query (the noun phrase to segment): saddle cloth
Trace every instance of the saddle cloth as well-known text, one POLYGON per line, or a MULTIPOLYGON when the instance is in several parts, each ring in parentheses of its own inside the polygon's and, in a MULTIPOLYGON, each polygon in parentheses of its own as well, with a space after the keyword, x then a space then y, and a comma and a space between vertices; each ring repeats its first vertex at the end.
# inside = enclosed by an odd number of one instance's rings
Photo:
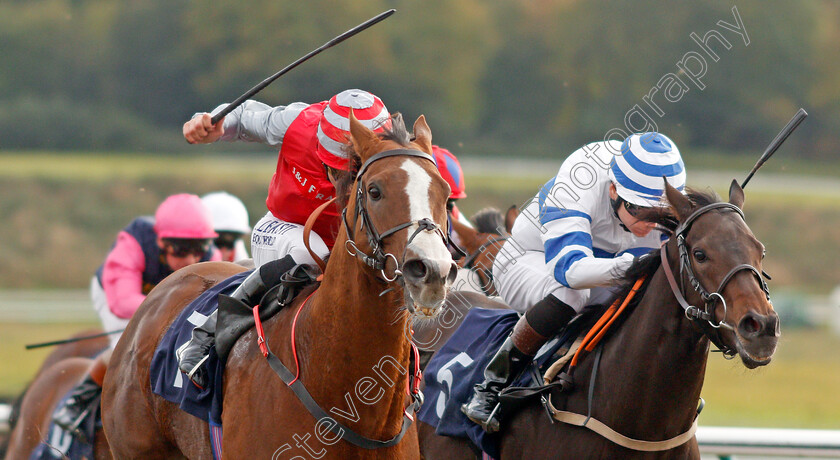
MULTIPOLYGON (((486 454, 494 458, 499 458, 499 433, 489 434, 466 417, 460 410, 460 406, 471 398, 474 385, 484 380, 484 369, 504 341, 509 335, 519 318, 519 314, 511 310, 473 308, 467 314, 459 328, 441 349, 432 357, 424 371, 424 394, 427 399, 418 414, 419 420, 435 427, 438 435, 467 438, 486 454)), ((567 341, 566 337, 556 337, 547 343, 537 352, 534 361, 541 368, 550 363, 555 352, 567 341)), ((527 371, 517 380, 513 382, 512 386, 534 386, 534 381, 527 371)))
MULTIPOLYGON (((29 460, 52 460, 68 458, 73 459, 94 459, 94 446, 96 429, 102 427, 99 400, 96 396, 95 403, 91 403, 92 410, 83 419, 79 429, 87 441, 83 440, 52 422, 43 440, 30 455, 29 460)), ((62 399, 56 407, 56 411, 65 405, 66 401, 70 395, 71 389, 62 399)))
POLYGON ((151 362, 150 375, 151 387, 154 393, 173 403, 178 404, 181 409, 215 426, 221 426, 223 364, 218 358, 215 347, 211 347, 210 356, 205 364, 208 374, 208 386, 202 390, 190 382, 186 375, 179 371, 176 350, 185 343, 190 340, 193 328, 203 324, 207 317, 218 308, 218 294, 230 295, 252 271, 244 271, 224 280, 204 292, 184 309, 170 326, 155 351, 151 362))

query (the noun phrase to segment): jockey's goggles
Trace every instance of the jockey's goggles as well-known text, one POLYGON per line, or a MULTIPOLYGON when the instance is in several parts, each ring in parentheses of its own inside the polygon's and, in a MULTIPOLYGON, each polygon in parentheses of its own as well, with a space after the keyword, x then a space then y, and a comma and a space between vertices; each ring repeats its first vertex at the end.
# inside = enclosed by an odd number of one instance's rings
POLYGON ((619 198, 623 203, 625 209, 631 216, 636 217, 646 207, 636 205, 629 202, 623 199, 619 198))
POLYGON ((214 239, 213 243, 217 248, 222 249, 233 249, 236 242, 242 237, 243 233, 235 232, 218 231, 218 237, 214 239))
POLYGON ((186 257, 190 255, 201 257, 210 250, 210 239, 187 239, 163 238, 164 249, 168 254, 178 258, 186 257))

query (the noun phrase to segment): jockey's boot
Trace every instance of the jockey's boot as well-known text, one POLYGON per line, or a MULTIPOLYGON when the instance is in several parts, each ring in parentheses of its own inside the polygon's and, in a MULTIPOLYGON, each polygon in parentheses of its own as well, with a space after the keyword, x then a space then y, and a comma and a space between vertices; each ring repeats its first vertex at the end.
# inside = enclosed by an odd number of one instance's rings
POLYGON ((470 401, 461 406, 461 411, 471 420, 483 428, 487 433, 499 432, 501 419, 499 400, 499 393, 505 388, 511 385, 531 363, 538 349, 568 323, 576 314, 575 310, 552 295, 548 295, 530 308, 516 324, 511 334, 505 341, 490 361, 484 371, 484 382, 474 385, 474 393, 470 401), (534 328, 531 324, 540 324, 541 327, 534 328))
POLYGON ((53 417, 54 423, 69 432, 76 432, 85 417, 90 411, 90 407, 95 399, 100 394, 102 389, 100 385, 88 374, 70 393, 63 406, 56 410, 53 417))
MULTIPOLYGON (((218 310, 213 312, 203 324, 193 329, 191 340, 178 349, 179 369, 188 375, 189 379, 197 386, 203 390, 207 385, 207 373, 203 364, 209 358, 210 348, 214 345, 218 310)), ((219 304, 234 302, 252 308, 259 302, 268 289, 279 283, 282 275, 297 264, 290 254, 283 258, 266 263, 252 272, 230 296, 220 294, 218 298, 219 304)))

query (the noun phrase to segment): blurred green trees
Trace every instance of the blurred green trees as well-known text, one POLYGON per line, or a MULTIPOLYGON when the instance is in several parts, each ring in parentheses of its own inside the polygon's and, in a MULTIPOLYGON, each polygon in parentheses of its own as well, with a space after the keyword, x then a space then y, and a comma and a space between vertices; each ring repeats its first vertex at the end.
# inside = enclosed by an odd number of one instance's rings
MULTIPOLYGON (((685 147, 760 151, 801 105, 812 115, 790 142, 803 157, 831 159, 840 141, 840 5, 831 0, 698 2, 583 0, 428 0, 288 1, 176 0, 115 3, 101 0, 10 0, 0 4, 0 148, 131 149, 181 149, 180 124, 194 112, 208 110, 235 97, 284 66, 352 26, 390 7, 399 10, 395 16, 309 61, 266 89, 258 98, 270 104, 324 100, 343 88, 360 87, 380 95, 392 111, 402 111, 410 122, 421 113, 427 115, 438 142, 469 153, 565 154, 584 142, 601 139, 612 128, 626 129, 628 114, 637 104, 655 124, 685 147), (671 74, 685 83, 680 97, 664 100, 664 87, 653 94, 656 110, 645 100, 671 74), (733 6, 746 33, 738 34, 733 6), (706 39, 707 51, 693 38, 706 39), (695 81, 685 72, 702 74, 695 81)), ((629 125, 641 126, 639 112, 629 125)), ((680 86, 671 86, 673 97, 680 86)))

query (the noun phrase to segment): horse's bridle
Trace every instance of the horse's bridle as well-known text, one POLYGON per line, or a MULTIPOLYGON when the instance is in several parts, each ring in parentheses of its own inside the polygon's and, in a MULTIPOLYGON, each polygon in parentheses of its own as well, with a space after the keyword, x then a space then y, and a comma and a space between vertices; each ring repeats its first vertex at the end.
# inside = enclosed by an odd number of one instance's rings
MULTIPOLYGON (((728 210, 735 212, 745 220, 745 216, 740 208, 730 203, 720 202, 704 206, 696 210, 677 227, 674 233, 679 253, 681 287, 678 288, 667 258, 667 245, 663 245, 660 252, 663 266, 668 281, 675 296, 689 320, 698 320, 706 321, 711 328, 709 332, 718 330, 722 326, 731 330, 735 328, 725 321, 727 309, 722 293, 729 281, 739 272, 743 270, 749 270, 755 276, 767 299, 770 299, 769 290, 761 272, 750 264, 741 264, 734 267, 725 275, 715 292, 709 293, 695 276, 686 244, 686 236, 694 221, 699 217, 707 212, 717 209, 728 210), (684 287, 682 281, 686 278, 704 302, 704 309, 688 304, 683 295, 684 287), (718 300, 723 305, 724 311, 722 319, 715 324, 715 306, 718 300)), ((722 342, 719 331, 714 334, 707 333, 710 339, 727 357, 732 357, 738 352, 722 342)))
MULTIPOLYGON (((467 256, 467 257, 464 263, 464 268, 473 270, 480 276, 481 273, 485 273, 490 286, 489 290, 486 286, 482 286, 482 289, 487 296, 497 295, 493 289, 494 278, 492 272, 492 267, 488 268, 477 267, 474 264, 477 258, 489 247, 501 242, 502 244, 509 239, 510 235, 500 235, 496 237, 490 238, 477 248, 475 252, 467 256)), ((485 280, 479 280, 483 283, 485 280)))
POLYGON ((436 232, 443 239, 444 243, 448 243, 448 232, 444 232, 436 223, 429 218, 425 218, 400 224, 379 234, 375 227, 366 208, 366 196, 362 177, 372 163, 381 159, 396 156, 406 156, 422 158, 434 162, 433 156, 416 149, 394 149, 377 153, 368 159, 361 167, 356 175, 356 192, 355 211, 356 221, 352 228, 347 221, 347 209, 342 210, 342 220, 348 238, 345 244, 345 248, 349 254, 359 258, 366 265, 380 272, 385 282, 392 282, 401 276, 400 263, 396 256, 383 250, 383 240, 399 231, 417 223, 418 227, 409 238, 406 246, 406 250, 415 237, 422 231, 436 232), (360 218, 367 236, 368 242, 372 250, 371 256, 358 248, 355 240, 354 227, 360 218), (394 259, 395 265, 394 274, 390 278, 385 271, 388 258, 394 259))

